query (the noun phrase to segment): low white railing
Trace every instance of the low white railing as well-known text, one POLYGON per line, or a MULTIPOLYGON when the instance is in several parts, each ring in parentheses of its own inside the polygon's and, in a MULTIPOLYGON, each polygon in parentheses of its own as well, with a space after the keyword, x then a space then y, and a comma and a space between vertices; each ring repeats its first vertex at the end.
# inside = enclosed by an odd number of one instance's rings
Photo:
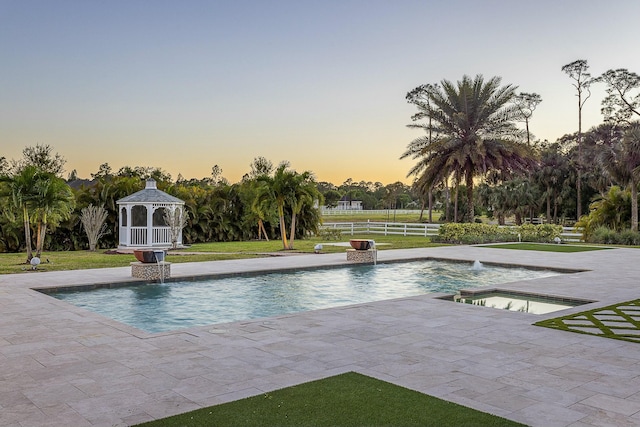
POLYGON ((335 222, 333 223, 324 223, 321 228, 328 229, 339 230, 347 234, 353 235, 357 233, 392 235, 401 235, 406 236, 410 235, 421 236, 437 235, 439 230, 440 224, 415 223, 399 223, 377 222, 335 222))
POLYGON ((171 244, 171 231, 170 227, 153 227, 153 239, 152 244, 171 244))
POLYGON ((147 233, 147 227, 131 227, 130 232, 130 240, 129 244, 132 246, 144 246, 148 244, 147 233))
MULTIPOLYGON (((351 235, 358 234, 373 234, 413 236, 428 236, 437 235, 441 224, 425 223, 399 223, 377 222, 325 222, 320 229, 339 230, 345 234, 351 235)), ((573 227, 564 227, 560 237, 565 241, 576 242, 582 241, 583 237, 581 230, 573 227)))

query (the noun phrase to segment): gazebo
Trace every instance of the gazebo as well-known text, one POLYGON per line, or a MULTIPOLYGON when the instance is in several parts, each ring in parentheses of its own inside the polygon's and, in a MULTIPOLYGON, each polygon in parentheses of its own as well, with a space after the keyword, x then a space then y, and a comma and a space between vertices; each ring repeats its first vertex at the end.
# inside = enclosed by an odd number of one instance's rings
MULTIPOLYGON (((140 249, 151 248, 166 249, 172 246, 171 226, 165 220, 165 209, 173 210, 184 206, 184 201, 157 189, 156 181, 148 178, 144 189, 116 201, 119 211, 119 249, 140 249)), ((177 245, 182 246, 182 231, 180 228, 177 245)))

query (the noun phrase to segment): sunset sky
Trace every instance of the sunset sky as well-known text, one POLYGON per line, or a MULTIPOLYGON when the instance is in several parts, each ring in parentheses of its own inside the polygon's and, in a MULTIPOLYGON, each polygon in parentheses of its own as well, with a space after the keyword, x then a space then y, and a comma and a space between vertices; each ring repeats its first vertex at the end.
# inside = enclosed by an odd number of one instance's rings
MULTIPOLYGON (((160 167, 176 178, 180 172, 186 179, 209 177, 213 165, 219 165, 228 181, 238 182, 256 156, 266 157, 275 164, 288 159, 293 169, 314 171, 317 179, 339 184, 351 177, 354 181, 411 182, 405 175, 414 162, 398 159, 410 141, 421 133, 406 128, 415 109, 405 101, 406 92, 421 84, 460 79, 464 75, 502 76, 504 84, 517 85, 520 91, 540 93, 543 100, 531 119, 531 130, 538 138, 552 141, 578 129, 575 90, 560 67, 577 59, 587 59, 594 77, 611 68, 625 68, 640 74, 639 40, 640 0, 535 0, 358 1, 346 0, 226 0, 107 0, 0 0, 0 156, 16 160, 25 146, 48 143, 68 160, 67 172, 76 169, 80 177, 88 177, 107 161, 115 171, 124 165, 160 167)), ((604 88, 596 85, 584 111, 584 128, 599 124, 604 88)))

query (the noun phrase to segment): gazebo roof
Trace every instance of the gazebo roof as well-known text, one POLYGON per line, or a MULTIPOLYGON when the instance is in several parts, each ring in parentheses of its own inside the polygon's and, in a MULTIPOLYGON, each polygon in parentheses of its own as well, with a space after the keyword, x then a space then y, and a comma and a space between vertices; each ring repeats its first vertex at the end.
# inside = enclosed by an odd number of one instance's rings
POLYGON ((155 179, 146 180, 146 188, 116 201, 117 204, 126 203, 160 203, 183 204, 185 202, 162 191, 157 189, 155 179))

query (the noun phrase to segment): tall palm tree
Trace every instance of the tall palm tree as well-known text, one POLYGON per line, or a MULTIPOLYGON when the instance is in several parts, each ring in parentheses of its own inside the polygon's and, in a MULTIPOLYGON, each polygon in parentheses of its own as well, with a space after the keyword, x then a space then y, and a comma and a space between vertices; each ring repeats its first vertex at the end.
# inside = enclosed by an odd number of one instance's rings
POLYGON ((33 257, 31 227, 30 213, 37 195, 36 186, 43 173, 38 167, 31 165, 27 165, 10 175, 4 175, 0 178, 4 184, 3 196, 8 198, 10 202, 10 206, 16 210, 22 217, 24 229, 25 245, 27 256, 26 262, 29 263, 33 257))
POLYGON ((268 204, 268 200, 274 202, 277 209, 279 220, 279 226, 284 250, 292 249, 295 236, 297 217, 302 211, 305 206, 309 206, 321 198, 315 181, 311 172, 306 171, 301 174, 290 170, 288 162, 283 162, 277 167, 272 176, 265 174, 261 175, 256 178, 259 184, 256 199, 254 203, 257 206, 268 204), (285 212, 291 212, 290 233, 289 239, 287 238, 285 212))
POLYGON ((279 221, 279 227, 284 250, 289 248, 286 229, 285 218, 285 206, 289 205, 295 188, 295 172, 288 170, 288 163, 282 162, 276 169, 273 176, 267 175, 262 175, 256 178, 260 184, 258 191, 258 204, 262 200, 271 200, 275 202, 277 209, 279 221))
POLYGON ((68 219, 75 206, 75 197, 71 189, 63 179, 58 177, 51 173, 43 173, 37 181, 35 187, 36 193, 34 199, 34 218, 37 223, 36 246, 36 257, 40 257, 44 246, 44 239, 48 228, 57 225, 63 220, 68 219))
POLYGON ((455 84, 447 80, 442 80, 439 85, 427 85, 417 88, 429 102, 424 102, 421 107, 432 121, 435 136, 430 143, 424 145, 420 162, 413 168, 421 171, 427 183, 435 184, 458 174, 464 180, 468 211, 468 220, 473 221, 474 215, 473 198, 474 178, 483 175, 492 170, 498 170, 507 175, 517 171, 523 171, 535 164, 533 153, 523 142, 522 132, 518 130, 514 122, 520 116, 517 108, 510 103, 515 95, 515 87, 509 85, 501 87, 500 77, 494 77, 485 82, 482 76, 478 75, 473 79, 466 75, 455 84))
POLYGON ((292 215, 291 217, 289 241, 288 249, 294 249, 295 236, 297 215, 299 215, 305 206, 312 206, 316 200, 320 203, 321 195, 317 188, 317 185, 310 171, 306 171, 300 174, 295 174, 293 178, 294 182, 294 188, 290 198, 292 215))

